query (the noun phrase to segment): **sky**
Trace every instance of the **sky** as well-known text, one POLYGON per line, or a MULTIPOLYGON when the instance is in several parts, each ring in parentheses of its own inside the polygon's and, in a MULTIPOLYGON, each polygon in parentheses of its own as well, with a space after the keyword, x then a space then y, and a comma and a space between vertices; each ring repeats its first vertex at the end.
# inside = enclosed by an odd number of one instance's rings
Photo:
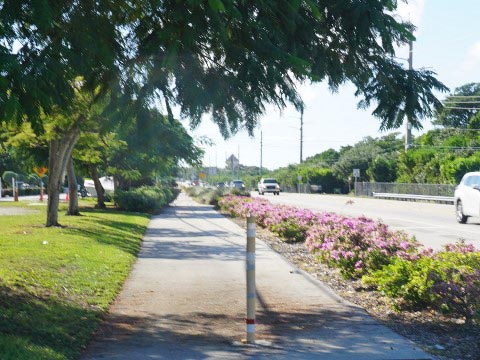
MULTIPOLYGON (((409 0, 408 5, 399 1, 398 15, 416 25, 416 40, 413 45, 413 68, 426 68, 435 72, 439 80, 449 87, 452 92, 455 88, 470 82, 480 82, 480 32, 478 28, 478 16, 480 12, 480 0, 409 0)), ((306 105, 304 113, 303 159, 331 148, 338 150, 341 146, 352 145, 368 136, 379 137, 395 131, 403 132, 403 128, 383 132, 379 131, 380 120, 370 115, 373 109, 361 110, 357 109, 357 104, 360 99, 354 96, 355 87, 348 84, 340 88, 337 93, 332 94, 326 85, 322 83, 313 85, 303 84, 299 86, 299 91, 306 105)), ((260 119, 260 126, 256 129, 253 139, 243 130, 228 140, 222 138, 217 127, 207 115, 199 128, 188 131, 196 138, 208 137, 215 144, 211 146, 203 146, 205 153, 203 160, 204 166, 225 167, 225 159, 233 154, 239 159, 241 164, 251 166, 260 166, 260 132, 263 139, 263 167, 272 170, 281 167, 300 162, 300 114, 290 106, 280 112, 272 107, 267 107, 267 111, 260 119)), ((424 130, 412 132, 415 137, 432 128, 431 119, 425 119, 423 122, 424 130)), ((408 48, 400 48, 396 56, 403 58, 408 58, 408 48)), ((447 94, 439 94, 439 98, 443 99, 447 94)))

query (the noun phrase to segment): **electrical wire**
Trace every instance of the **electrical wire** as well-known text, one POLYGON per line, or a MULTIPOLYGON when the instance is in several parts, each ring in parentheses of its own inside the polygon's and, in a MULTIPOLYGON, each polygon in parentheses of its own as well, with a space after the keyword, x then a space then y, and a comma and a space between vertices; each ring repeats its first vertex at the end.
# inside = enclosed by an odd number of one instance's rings
POLYGON ((413 144, 409 145, 412 147, 425 148, 436 148, 445 149, 464 150, 480 150, 480 146, 466 146, 461 147, 459 146, 451 146, 431 145, 420 145, 413 144))
POLYGON ((480 108, 476 108, 460 107, 449 107, 445 106, 444 108, 446 109, 461 110, 472 110, 476 111, 480 110, 480 108))
POLYGON ((465 96, 459 95, 451 95, 446 98, 480 98, 480 95, 465 96))
POLYGON ((440 128, 438 129, 432 129, 435 130, 442 130, 459 131, 480 131, 480 129, 476 129, 462 128, 440 128))
POLYGON ((458 101, 450 100, 446 100, 442 103, 446 104, 449 103, 456 103, 473 104, 480 104, 480 101, 458 101))

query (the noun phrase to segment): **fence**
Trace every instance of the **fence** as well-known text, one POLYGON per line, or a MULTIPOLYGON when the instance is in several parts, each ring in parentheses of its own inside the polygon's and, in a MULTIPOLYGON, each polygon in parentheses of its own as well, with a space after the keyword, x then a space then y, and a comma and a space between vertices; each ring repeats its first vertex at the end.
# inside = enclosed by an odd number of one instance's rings
POLYGON ((281 185, 281 191, 283 192, 298 193, 321 193, 322 191, 322 187, 321 185, 311 184, 297 184, 297 186, 296 187, 286 186, 281 185))
POLYGON ((357 182, 355 188, 355 196, 373 196, 374 193, 410 194, 429 196, 444 196, 453 197, 456 184, 422 184, 400 183, 389 183, 357 182))

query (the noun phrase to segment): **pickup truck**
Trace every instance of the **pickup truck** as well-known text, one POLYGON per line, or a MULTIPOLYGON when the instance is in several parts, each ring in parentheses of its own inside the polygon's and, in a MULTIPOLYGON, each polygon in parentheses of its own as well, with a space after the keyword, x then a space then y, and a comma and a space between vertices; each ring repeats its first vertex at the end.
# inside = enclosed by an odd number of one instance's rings
POLYGON ((275 195, 279 195, 280 193, 280 187, 276 179, 272 178, 262 178, 258 184, 257 187, 259 195, 262 195, 269 192, 274 194, 275 195))

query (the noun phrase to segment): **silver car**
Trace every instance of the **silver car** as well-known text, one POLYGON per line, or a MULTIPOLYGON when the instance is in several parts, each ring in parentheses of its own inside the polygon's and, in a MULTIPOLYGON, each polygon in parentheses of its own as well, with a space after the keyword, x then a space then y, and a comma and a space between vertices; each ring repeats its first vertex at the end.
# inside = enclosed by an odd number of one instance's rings
POLYGON ((467 222, 468 217, 472 216, 476 217, 480 217, 480 172, 469 172, 464 175, 460 183, 455 189, 454 198, 456 210, 456 219, 458 222, 463 224, 467 222))

